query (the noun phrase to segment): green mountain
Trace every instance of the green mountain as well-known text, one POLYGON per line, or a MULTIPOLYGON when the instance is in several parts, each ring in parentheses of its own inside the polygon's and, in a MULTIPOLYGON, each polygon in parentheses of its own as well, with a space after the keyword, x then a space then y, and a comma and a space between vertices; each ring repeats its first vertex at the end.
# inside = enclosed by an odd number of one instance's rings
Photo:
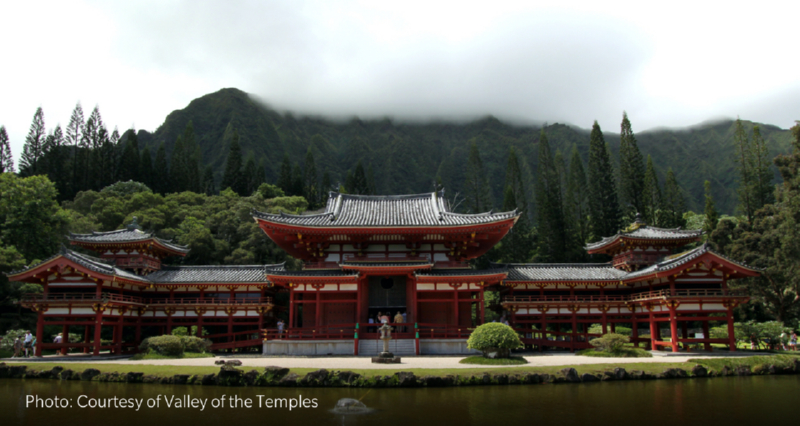
MULTIPOLYGON (((256 160, 265 159, 267 181, 276 182, 283 156, 288 155, 292 163, 302 164, 308 149, 312 149, 320 177, 325 170, 330 172, 333 183, 344 182, 347 171, 353 169, 358 161, 373 169, 378 193, 393 194, 425 192, 433 188, 434 179, 439 179, 447 189, 449 198, 462 193, 469 144, 476 142, 486 170, 496 207, 501 205, 508 150, 513 145, 524 160, 529 190, 533 188, 532 179, 536 164, 537 142, 541 126, 508 124, 491 116, 467 122, 436 122, 418 123, 393 121, 389 119, 339 121, 318 117, 299 117, 273 110, 238 89, 228 88, 193 100, 186 108, 172 112, 155 132, 138 131, 139 145, 155 153, 160 143, 165 143, 168 155, 189 121, 193 122, 204 164, 212 164, 217 182, 221 179, 233 129, 238 129, 243 155, 255 155, 256 160)), ((737 202, 735 193, 736 179, 733 146, 733 120, 706 123, 686 129, 659 129, 635 134, 642 153, 652 155, 662 183, 668 167, 674 170, 686 194, 688 208, 700 212, 703 207, 703 182, 710 179, 718 208, 725 213, 733 213, 737 202)), ((566 159, 574 143, 586 161, 590 130, 562 124, 550 124, 545 128, 552 147, 561 151, 566 159)), ((790 151, 790 132, 771 125, 761 125, 762 134, 767 141, 771 156, 790 151)), ((605 129, 604 137, 618 162, 619 136, 615 129, 605 129)))

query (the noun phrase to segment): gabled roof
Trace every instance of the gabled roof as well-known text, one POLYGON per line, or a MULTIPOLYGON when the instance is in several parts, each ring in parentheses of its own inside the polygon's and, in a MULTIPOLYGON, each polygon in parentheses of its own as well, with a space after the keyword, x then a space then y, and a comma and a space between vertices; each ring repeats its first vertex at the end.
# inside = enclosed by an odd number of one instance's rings
POLYGON ((564 281, 584 281, 588 282, 605 281, 619 281, 626 276, 627 272, 615 268, 608 264, 598 264, 508 264, 508 276, 507 281, 541 282, 564 281))
POLYGON ((116 276, 127 280, 145 283, 151 283, 148 279, 114 266, 111 261, 90 256, 70 250, 63 246, 59 253, 37 264, 18 271, 13 271, 7 274, 10 277, 20 274, 48 263, 60 257, 63 257, 70 261, 91 271, 112 277, 116 276))
POLYGON ((492 223, 515 218, 519 215, 516 211, 497 213, 490 212, 477 214, 461 214, 450 212, 449 204, 444 197, 444 191, 430 193, 409 195, 380 196, 343 194, 331 191, 324 213, 310 215, 272 214, 254 211, 254 218, 281 224, 314 227, 421 227, 460 226, 492 223))
POLYGON ((722 259, 742 269, 749 270, 755 272, 761 271, 757 268, 748 266, 742 263, 733 260, 718 253, 712 249, 707 242, 699 247, 678 255, 670 257, 660 262, 640 270, 628 273, 624 278, 628 279, 646 276, 654 273, 670 271, 694 260, 707 253, 710 253, 717 257, 722 259))
POLYGON ((679 228, 660 228, 643 225, 627 232, 621 232, 613 236, 604 238, 597 242, 589 244, 585 247, 589 252, 596 252, 604 248, 616 245, 619 240, 635 240, 650 241, 654 240, 666 242, 672 241, 677 242, 694 240, 700 237, 704 231, 700 230, 683 230, 679 228))
POLYGON ((165 266, 160 270, 150 274, 146 277, 155 284, 166 283, 266 283, 266 272, 271 271, 285 271, 283 263, 276 265, 232 265, 176 266, 165 266))
POLYGON ((106 232, 93 232, 89 234, 76 234, 70 233, 69 238, 73 243, 101 244, 116 244, 142 242, 153 240, 167 249, 180 253, 185 254, 189 252, 188 247, 179 245, 174 243, 170 240, 164 240, 157 237, 151 233, 142 231, 138 229, 134 229, 130 228, 106 232))
POLYGON ((504 265, 493 265, 493 267, 484 270, 478 269, 433 269, 420 271, 416 272, 415 276, 447 277, 452 276, 456 277, 467 276, 481 276, 490 275, 505 274, 508 272, 508 268, 504 265))

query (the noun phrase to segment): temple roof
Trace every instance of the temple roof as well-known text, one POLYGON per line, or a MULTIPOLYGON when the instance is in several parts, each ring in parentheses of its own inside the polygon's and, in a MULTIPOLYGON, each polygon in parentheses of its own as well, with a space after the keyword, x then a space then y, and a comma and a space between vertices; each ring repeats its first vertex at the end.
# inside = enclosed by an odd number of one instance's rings
POLYGON ((679 228, 661 228, 642 225, 630 231, 624 231, 610 237, 606 237, 599 241, 594 243, 587 244, 585 248, 590 252, 599 250, 604 247, 613 245, 618 239, 635 240, 646 240, 675 241, 680 241, 691 240, 701 237, 703 230, 683 230, 679 228))
POLYGON ((514 218, 519 215, 516 211, 497 213, 490 212, 477 214, 460 214, 451 212, 443 191, 423 194, 387 196, 354 195, 331 192, 324 212, 312 215, 270 214, 257 211, 253 212, 255 219, 290 225, 316 227, 400 227, 461 226, 491 223, 514 218))
POLYGON ((271 276, 290 277, 354 277, 358 276, 358 272, 347 272, 336 269, 311 269, 307 270, 294 271, 282 270, 269 270, 266 274, 271 276))
POLYGON ((145 277, 143 277, 114 266, 112 261, 91 256, 79 253, 62 246, 59 253, 39 263, 17 271, 13 271, 7 274, 10 277, 38 267, 51 261, 59 257, 63 257, 91 271, 110 276, 115 276, 129 280, 145 283, 151 282, 145 277))
POLYGON ((269 271, 285 271, 284 264, 278 264, 276 265, 230 265, 220 266, 216 265, 198 266, 165 266, 160 270, 150 274, 146 277, 154 283, 267 283, 265 273, 269 271))
POLYGON ((478 276, 489 275, 504 274, 508 272, 508 268, 503 265, 498 265, 491 268, 483 270, 477 269, 432 269, 415 272, 417 276, 434 276, 438 277, 457 276, 478 276))
POLYGON ((662 272, 671 270, 683 265, 707 253, 711 253, 717 257, 721 258, 728 262, 744 269, 755 271, 759 271, 759 269, 733 260, 718 253, 712 249, 707 242, 699 247, 677 255, 671 256, 660 262, 640 270, 628 273, 624 278, 634 278, 647 275, 658 272, 662 272))
POLYGON ((618 281, 626 276, 627 272, 615 268, 608 264, 598 264, 508 264, 508 281, 618 281))
POLYGON ((135 228, 128 227, 127 229, 123 229, 106 232, 93 232, 89 234, 76 234, 70 233, 69 237, 70 241, 81 243, 98 244, 104 244, 144 242, 151 239, 156 241, 165 247, 179 253, 188 253, 190 249, 186 246, 182 246, 171 242, 171 240, 164 240, 157 237, 151 233, 142 231, 135 228))

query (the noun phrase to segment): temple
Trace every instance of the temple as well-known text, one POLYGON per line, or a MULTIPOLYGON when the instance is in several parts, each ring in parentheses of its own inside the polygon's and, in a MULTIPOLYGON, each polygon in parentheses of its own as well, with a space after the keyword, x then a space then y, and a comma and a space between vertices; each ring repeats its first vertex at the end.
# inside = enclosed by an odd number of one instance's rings
POLYGON ((121 353, 136 350, 142 338, 171 332, 176 327, 186 327, 211 340, 213 350, 258 350, 266 354, 324 355, 375 355, 379 349, 377 328, 382 316, 395 327, 392 351, 397 355, 469 353, 465 343, 473 328, 483 323, 490 308, 520 333, 526 346, 540 350, 559 348, 573 351, 591 346, 588 341, 601 333, 588 331, 591 324, 601 324, 603 334, 622 324, 632 328, 632 343, 675 351, 690 344, 710 350, 712 343, 725 343, 735 350, 732 309, 749 299, 728 289, 728 280, 759 275, 759 271, 715 253, 705 244, 681 253, 682 247, 700 242, 701 231, 654 228, 638 220, 627 229, 586 247, 589 254, 611 256, 611 262, 587 264, 493 264, 487 269, 473 269, 469 263, 499 243, 521 216, 517 211, 462 214, 452 212, 443 191, 424 194, 395 196, 367 196, 330 193, 324 212, 307 215, 253 213, 253 218, 270 239, 290 255, 303 261, 303 269, 290 272, 283 265, 167 266, 162 261, 187 255, 188 248, 158 238, 133 224, 122 230, 68 236, 72 245, 97 254, 95 258, 63 247, 59 254, 35 266, 9 274, 9 280, 42 284, 44 292, 25 296, 21 303, 37 313, 37 356, 44 349, 121 353), (70 330, 83 332, 83 342, 48 343, 43 326, 60 326, 66 336, 70 330), (711 339, 708 326, 711 321, 728 323, 728 339, 711 339), (689 337, 689 325, 703 329, 689 337), (489 293, 497 303, 486 304, 489 293))

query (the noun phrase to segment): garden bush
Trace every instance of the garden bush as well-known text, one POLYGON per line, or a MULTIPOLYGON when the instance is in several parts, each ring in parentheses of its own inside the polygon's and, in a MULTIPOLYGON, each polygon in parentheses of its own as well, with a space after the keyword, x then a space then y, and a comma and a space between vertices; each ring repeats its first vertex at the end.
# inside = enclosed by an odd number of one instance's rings
POLYGON ((630 342, 629 337, 620 334, 612 333, 608 333, 601 337, 590 340, 590 344, 600 351, 610 353, 618 352, 622 350, 626 344, 630 342))
MULTIPOLYGON (((620 326, 618 324, 615 328, 615 333, 628 336, 632 336, 632 330, 630 327, 620 326)), ((602 334, 602 324, 592 324, 588 329, 588 334, 602 334)), ((607 330, 611 331, 611 325, 607 325, 607 330)))
POLYGON ((140 345, 139 350, 145 353, 152 351, 167 356, 181 356, 184 352, 184 344, 180 336, 164 335, 162 336, 151 337, 144 340, 140 345))
POLYGON ((210 351, 211 341, 207 339, 204 339, 193 336, 183 336, 180 337, 184 347, 184 351, 187 352, 204 353, 210 351))
POLYGON ((501 323, 488 323, 479 326, 472 332, 467 342, 467 348, 481 351, 485 357, 494 358, 505 358, 510 357, 510 350, 524 347, 517 333, 511 327, 501 323))

